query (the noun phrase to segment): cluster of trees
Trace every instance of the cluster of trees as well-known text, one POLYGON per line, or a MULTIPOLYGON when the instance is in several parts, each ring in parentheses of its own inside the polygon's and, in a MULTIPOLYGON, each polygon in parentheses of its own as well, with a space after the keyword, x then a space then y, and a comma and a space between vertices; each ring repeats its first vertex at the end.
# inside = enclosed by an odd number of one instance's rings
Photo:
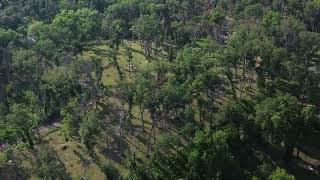
POLYGON ((215 120, 216 124, 213 128, 202 130, 197 128, 195 135, 193 131, 183 129, 178 134, 178 138, 171 134, 158 144, 156 150, 150 160, 147 164, 138 164, 134 159, 130 159, 129 168, 131 173, 129 178, 138 179, 210 179, 260 179, 264 178, 277 179, 287 178, 294 179, 294 177, 288 175, 281 170, 277 170, 275 166, 267 160, 257 155, 255 151, 259 147, 266 148, 266 143, 279 144, 284 143, 284 150, 282 156, 284 161, 290 164, 293 157, 293 148, 297 146, 297 153, 299 153, 299 147, 302 147, 303 141, 309 137, 310 133, 319 127, 319 122, 315 112, 315 107, 310 105, 303 107, 299 103, 295 97, 288 95, 265 99, 254 106, 246 101, 236 102, 230 102, 224 105, 215 115, 215 120), (183 144, 182 140, 186 136, 190 138, 187 145, 183 144))
MULTIPOLYGON (((93 147, 105 112, 98 107, 99 103, 108 101, 104 98, 110 96, 110 88, 102 83, 103 67, 99 59, 87 61, 80 56, 89 42, 106 39, 111 49, 107 53, 117 70, 119 79, 115 89, 120 92, 123 103, 120 111, 125 113, 120 119, 120 136, 126 128, 133 132, 131 127, 132 111, 134 106, 140 107, 141 131, 145 131, 145 113, 151 116, 151 126, 147 139, 146 161, 139 163, 134 158, 129 161, 129 178, 134 179, 273 179, 295 179, 284 170, 278 168, 255 152, 269 143, 284 148, 283 159, 286 163, 291 163, 294 147, 298 152, 304 144, 320 130, 319 113, 320 103, 320 4, 319 0, 274 0, 270 1, 248 0, 65 0, 42 0, 10 1, 0 1, 0 144, 14 144, 26 142, 31 149, 35 146, 36 133, 35 129, 56 118, 62 120, 62 131, 67 142, 70 138, 80 137, 81 141, 89 149, 93 147), (151 65, 133 76, 127 77, 119 66, 118 59, 119 46, 126 46, 126 55, 129 65, 133 60, 131 46, 124 44, 129 41, 139 42, 142 52, 151 65), (170 135, 158 144, 156 130, 160 128, 170 135), (169 133, 172 126, 178 130, 178 134, 173 137, 169 133), (163 57, 159 61, 153 57, 163 57)), ((37 172, 42 177, 47 177, 41 172, 37 172)))

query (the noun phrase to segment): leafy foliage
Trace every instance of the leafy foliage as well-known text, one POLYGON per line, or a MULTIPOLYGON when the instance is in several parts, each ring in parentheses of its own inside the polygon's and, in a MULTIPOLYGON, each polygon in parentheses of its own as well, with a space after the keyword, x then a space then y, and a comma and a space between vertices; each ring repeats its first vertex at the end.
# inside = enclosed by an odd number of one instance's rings
MULTIPOLYGON (((66 178, 62 165, 53 149, 47 147, 43 138, 48 124, 62 124, 57 130, 65 137, 66 143, 77 142, 84 144, 95 164, 114 147, 109 147, 109 138, 116 142, 121 150, 117 151, 120 161, 124 151, 130 151, 127 179, 296 179, 277 167, 280 162, 266 147, 275 146, 284 152, 283 157, 286 169, 300 178, 299 171, 291 171, 304 157, 298 155, 301 150, 315 146, 319 135, 320 70, 320 5, 319 0, 276 0, 268 1, 246 0, 88 0, 1 0, 0 8, 0 147, 6 149, 20 148, 27 151, 23 144, 27 144, 39 162, 33 174, 43 179, 66 178), (139 152, 131 151, 132 146, 139 147, 139 152), (108 141, 107 149, 101 145, 104 140, 108 141), (95 154, 102 152, 100 157, 95 154), (35 149, 41 149, 37 154, 35 149), (128 142, 128 146, 121 147, 128 142)), ((112 165, 100 165, 107 177, 111 179, 120 177, 112 165)), ((18 158, 9 154, 0 158, 2 167, 11 167, 9 157, 15 166, 23 166, 15 162, 18 158)), ((315 172, 304 171, 318 177, 315 172)))

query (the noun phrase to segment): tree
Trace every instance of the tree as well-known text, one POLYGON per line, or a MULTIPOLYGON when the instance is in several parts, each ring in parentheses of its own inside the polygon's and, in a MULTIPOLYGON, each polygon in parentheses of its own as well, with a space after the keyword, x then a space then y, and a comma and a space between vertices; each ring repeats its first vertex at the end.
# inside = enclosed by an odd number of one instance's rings
POLYGON ((207 179, 205 178, 214 179, 231 179, 235 178, 239 179, 243 179, 243 175, 238 164, 230 150, 229 141, 232 136, 229 131, 219 131, 215 132, 207 131, 198 131, 195 136, 192 142, 182 149, 178 149, 171 151, 167 149, 163 154, 158 147, 158 149, 151 158, 150 163, 141 167, 136 164, 131 168, 131 175, 141 177, 139 178, 158 179, 207 179))
POLYGON ((8 48, 9 43, 13 41, 14 40, 16 35, 13 31, 0 28, 0 84, 2 85, 0 88, 0 99, 3 103, 7 103, 7 93, 6 88, 9 82, 9 66, 11 63, 11 53, 10 48, 8 48))
POLYGON ((244 100, 240 100, 235 102, 234 101, 230 101, 226 102, 223 106, 219 108, 219 110, 215 115, 215 125, 220 128, 221 128, 225 126, 232 126, 237 128, 239 132, 242 132, 241 136, 243 136, 243 138, 253 138, 254 135, 250 134, 250 129, 251 130, 253 129, 253 125, 250 121, 250 114, 252 113, 254 106, 254 104, 246 101, 244 100))
POLYGON ((7 127, 5 128, 11 129, 11 134, 13 132, 16 137, 16 143, 20 138, 23 142, 27 142, 30 148, 33 148, 34 144, 33 137, 33 133, 32 131, 34 127, 38 124, 39 118, 38 114, 35 114, 30 107, 23 104, 15 104, 11 106, 9 114, 6 115, 6 120, 5 120, 7 127))
POLYGON ((269 179, 272 180, 295 180, 295 177, 291 175, 287 174, 287 173, 284 169, 278 168, 271 174, 273 175, 270 175, 269 179))
POLYGON ((113 47, 112 49, 108 50, 108 52, 107 52, 109 56, 109 57, 112 61, 112 65, 116 68, 118 75, 118 77, 120 81, 124 80, 125 76, 124 72, 122 72, 121 68, 118 61, 118 52, 117 47, 113 47))
POLYGON ((145 102, 145 96, 148 92, 150 90, 150 86, 152 85, 148 79, 143 76, 138 76, 140 77, 137 77, 135 82, 134 85, 135 85, 134 102, 138 104, 139 105, 140 115, 141 122, 142 126, 142 131, 145 131, 144 121, 145 107, 144 100, 145 102))
POLYGON ((125 33, 125 34, 129 32, 129 23, 134 19, 138 17, 139 17, 139 0, 124 0, 122 1, 117 1, 117 3, 113 3, 109 6, 107 8, 107 14, 110 16, 111 20, 121 20, 123 23, 124 21, 124 27, 126 27, 123 32, 125 33))
POLYGON ((108 38, 111 46, 114 49, 118 49, 118 47, 122 41, 125 36, 126 38, 125 30, 126 26, 124 21, 120 19, 116 19, 114 20, 107 16, 104 20, 103 18, 102 27, 102 32, 107 35, 108 38))
POLYGON ((218 42, 223 43, 224 43, 226 34, 226 23, 225 14, 222 12, 218 10, 213 13, 208 15, 207 18, 205 15, 205 21, 204 19, 203 25, 206 29, 207 33, 215 40, 218 42))
POLYGON ((128 63, 129 78, 130 76, 131 78, 131 74, 134 68, 133 65, 133 57, 132 50, 130 42, 129 42, 125 44, 125 56, 128 63))
POLYGON ((77 133, 79 126, 80 121, 81 123, 82 114, 79 107, 78 106, 78 99, 72 99, 67 105, 67 106, 62 109, 60 113, 63 119, 62 118, 63 125, 62 123, 62 128, 66 141, 73 137, 71 136, 77 135, 77 133))
POLYGON ((207 112, 209 112, 209 119, 210 127, 214 126, 213 125, 213 112, 214 114, 216 110, 215 103, 217 98, 220 98, 221 95, 219 91, 222 89, 222 79, 218 76, 218 72, 216 72, 213 70, 209 70, 205 72, 202 72, 204 73, 198 75, 193 83, 194 88, 195 87, 194 91, 201 93, 200 96, 204 96, 206 98, 207 104, 207 112))
POLYGON ((1 4, 0 23, 0 27, 3 27, 7 29, 15 29, 22 25, 23 23, 23 14, 21 11, 21 3, 23 2, 18 1, 17 2, 11 3, 6 6, 1 4), (19 10, 20 8, 20 12, 19 10))
POLYGON ((51 18, 55 16, 59 11, 58 1, 52 0, 27 0, 25 4, 26 11, 26 15, 32 16, 45 20, 51 20, 51 18))
POLYGON ((42 95, 41 99, 46 118, 47 117, 53 114, 60 112, 61 108, 65 106, 71 99, 75 97, 75 95, 79 93, 80 89, 79 84, 79 77, 82 74, 69 66, 68 71, 66 71, 67 67, 61 66, 50 70, 41 76, 41 85, 40 90, 42 95))
POLYGON ((316 0, 311 0, 313 1, 307 1, 304 10, 304 18, 309 28, 307 29, 311 29, 311 31, 315 32, 319 32, 320 30, 320 26, 319 19, 320 21, 320 16, 318 12, 320 10, 318 10, 320 6, 320 2, 316 0))
POLYGON ((147 147, 147 151, 146 156, 148 157, 150 156, 151 144, 152 136, 153 138, 154 144, 156 140, 156 130, 159 119, 159 114, 160 100, 161 96, 159 91, 156 86, 151 86, 150 90, 145 95, 144 101, 144 106, 149 112, 151 117, 152 123, 150 131, 148 137, 147 147))
POLYGON ((193 81, 198 74, 209 69, 210 69, 212 61, 212 57, 205 56, 207 55, 204 51, 199 48, 197 48, 187 47, 180 52, 177 57, 177 70, 176 70, 181 77, 178 78, 186 81, 189 76, 193 81))
POLYGON ((261 128, 263 135, 267 141, 278 143, 283 142, 285 146, 285 150, 284 159, 289 161, 292 157, 293 149, 297 144, 299 137, 303 136, 302 128, 307 127, 310 121, 305 121, 302 112, 310 112, 310 114, 305 117, 311 117, 312 111, 306 110, 308 109, 302 110, 304 109, 295 97, 288 95, 284 96, 280 96, 273 98, 268 98, 263 101, 255 107, 256 113, 256 121, 257 125, 261 128))
POLYGON ((194 140, 194 148, 192 148, 188 156, 189 171, 186 171, 187 177, 192 178, 201 179, 209 177, 215 179, 222 179, 236 177, 240 178, 238 172, 237 173, 238 168, 235 161, 230 153, 228 142, 228 134, 222 131, 218 131, 214 133, 210 133, 210 132, 198 132, 194 140), (228 173, 232 169, 233 173, 228 173))
POLYGON ((110 1, 108 0, 81 0, 79 1, 78 2, 79 6, 84 7, 90 8, 94 8, 98 10, 99 12, 103 13, 105 9, 110 3, 110 1))
POLYGON ((228 47, 225 53, 225 58, 226 62, 224 63, 231 73, 233 72, 235 81, 238 85, 240 90, 240 98, 242 98, 246 85, 249 85, 249 89, 251 88, 255 69, 256 60, 266 51, 265 46, 269 48, 268 44, 264 42, 264 37, 260 38, 258 33, 256 29, 252 29, 248 26, 240 25, 240 27, 233 33, 228 42, 228 47), (241 67, 241 74, 239 74, 239 67, 241 67))
POLYGON ((43 179, 54 179, 61 178, 63 179, 68 178, 68 175, 66 174, 64 165, 60 162, 59 158, 55 153, 53 149, 47 145, 44 145, 39 151, 36 155, 36 161, 34 169, 34 174, 43 179))
POLYGON ((257 3, 258 4, 250 5, 246 6, 243 12, 243 14, 247 17, 254 17, 258 19, 263 15, 263 8, 261 4, 257 3))
POLYGON ((99 134, 99 124, 98 120, 99 116, 99 111, 95 110, 91 110, 85 115, 81 122, 79 130, 79 134, 81 138, 81 142, 88 148, 91 149, 93 146, 95 142, 95 136, 99 134))
POLYGON ((135 24, 132 28, 133 33, 137 36, 142 43, 144 51, 144 55, 148 58, 150 58, 151 54, 152 42, 158 33, 159 25, 155 17, 151 15, 143 15, 145 16, 140 16, 137 20, 135 24))
POLYGON ((80 53, 83 51, 83 47, 86 41, 90 40, 93 37, 97 34, 97 30, 99 26, 98 21, 98 12, 90 9, 84 8, 85 9, 71 10, 64 10, 56 16, 53 20, 53 21, 52 25, 60 31, 64 29, 67 30, 69 36, 65 36, 65 38, 69 38, 68 39, 67 43, 71 44, 72 51, 75 53, 80 53))
POLYGON ((131 121, 132 117, 133 117, 132 110, 134 103, 133 105, 134 101, 134 96, 135 92, 134 85, 130 83, 126 84, 124 83, 123 82, 120 86, 122 94, 125 100, 128 105, 128 118, 127 116, 128 121, 131 121))
POLYGON ((165 128, 167 128, 168 123, 172 123, 176 125, 181 124, 183 124, 183 121, 186 121, 190 119, 184 119, 180 116, 183 116, 183 111, 186 105, 192 102, 191 101, 191 100, 187 98, 188 93, 188 89, 186 89, 186 87, 182 85, 181 86, 169 83, 170 84, 166 84, 161 87, 160 96, 161 94, 160 103, 162 104, 163 118, 165 124, 165 128))

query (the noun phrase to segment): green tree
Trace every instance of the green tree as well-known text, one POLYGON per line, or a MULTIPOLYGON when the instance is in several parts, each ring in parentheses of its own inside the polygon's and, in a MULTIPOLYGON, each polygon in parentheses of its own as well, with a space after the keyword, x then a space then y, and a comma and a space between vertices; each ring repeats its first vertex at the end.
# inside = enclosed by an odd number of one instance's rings
POLYGON ((51 179, 58 179, 56 178, 68 179, 68 176, 65 171, 65 168, 62 162, 60 162, 59 158, 55 153, 53 149, 47 145, 44 145, 39 151, 36 155, 36 163, 34 169, 34 171, 35 175, 36 175, 42 179, 48 180, 51 179))
POLYGON ((14 133, 17 139, 16 140, 17 142, 20 138, 23 142, 27 142, 30 148, 33 148, 34 144, 33 137, 33 133, 32 131, 36 126, 38 124, 39 118, 38 114, 34 113, 30 107, 23 104, 15 104, 11 106, 9 114, 6 115, 6 120, 7 127, 5 128, 11 129, 11 132, 14 133))
POLYGON ((79 127, 80 121, 81 123, 82 114, 78 105, 78 99, 72 99, 67 105, 67 106, 62 109, 61 109, 60 113, 63 119, 62 120, 62 129, 67 142, 72 136, 78 135, 77 134, 79 127))
POLYGON ((135 92, 134 85, 130 83, 124 84, 126 83, 122 83, 120 86, 122 94, 125 100, 128 105, 128 119, 130 122, 133 116, 132 112, 134 100, 134 96, 135 92))
POLYGON ((81 122, 79 130, 79 134, 81 138, 81 142, 88 148, 91 149, 93 146, 95 142, 95 136, 99 134, 99 124, 98 120, 99 116, 99 111, 95 110, 91 110, 85 115, 81 122))
MULTIPOLYGON (((151 158, 150 163, 143 166, 139 166, 135 163, 131 164, 131 168, 130 175, 135 177, 152 179, 207 179, 205 178, 214 179, 231 179, 235 178, 240 179, 244 178, 237 161, 232 154, 230 144, 229 146, 229 141, 232 136, 229 131, 219 131, 215 132, 207 131, 198 131, 195 136, 192 142, 185 147, 180 149, 170 150, 166 149, 164 153, 160 152, 163 150, 158 149, 151 158)), ((176 145, 178 144, 171 137, 169 141, 176 145)))
POLYGON ((59 112, 61 108, 65 106, 75 95, 79 93, 80 89, 79 84, 79 76, 81 76, 81 73, 77 71, 70 67, 61 66, 50 70, 41 76, 41 85, 40 90, 42 95, 41 98, 44 107, 43 107, 46 117, 59 112), (68 69, 69 71, 65 70, 68 69))
POLYGON ((219 97, 221 95, 219 91, 220 90, 222 89, 222 79, 218 76, 218 72, 216 72, 213 70, 209 70, 205 72, 202 72, 204 73, 198 75, 193 83, 194 88, 195 87, 194 91, 201 93, 200 96, 204 96, 206 98, 207 106, 206 108, 209 115, 208 119, 211 127, 213 126, 213 115, 215 112, 217 108, 215 107, 215 103, 216 101, 219 97))
POLYGON ((14 41, 16 34, 16 33, 10 30, 7 30, 0 28, 0 85, 1 83, 0 92, 0 99, 3 103, 7 103, 7 85, 9 84, 9 80, 10 72, 9 70, 11 62, 11 51, 9 47, 8 47, 10 42, 14 41))
POLYGON ((132 28, 133 33, 138 37, 141 42, 142 46, 143 44, 144 53, 147 58, 150 58, 151 54, 152 43, 153 41, 156 37, 158 33, 159 27, 158 28, 159 24, 157 22, 156 17, 155 17, 151 15, 145 15, 138 18, 135 24, 132 28))
POLYGON ((291 175, 288 174, 284 169, 278 168, 271 174, 273 175, 270 175, 269 179, 272 180, 295 180, 295 177, 291 175))
POLYGON ((273 98, 268 98, 263 101, 255 107, 256 111, 256 121, 257 125, 261 128, 263 136, 269 141, 277 143, 283 142, 285 146, 285 150, 284 159, 289 161, 292 157, 293 149, 297 144, 299 137, 303 136, 303 132, 302 129, 309 126, 309 121, 303 117, 302 112, 310 115, 303 115, 307 117, 312 117, 312 111, 308 110, 310 108, 304 109, 294 96, 286 95, 284 96, 280 96, 273 98), (305 113, 309 111, 311 113, 305 113))
POLYGON ((140 76, 136 78, 134 85, 135 85, 134 102, 139 105, 140 115, 141 122, 142 126, 142 131, 145 131, 145 118, 145 103, 144 105, 145 96, 148 92, 151 87, 150 86, 152 85, 148 79, 148 78, 145 77, 140 75, 140 76))
POLYGON ((228 143, 228 134, 222 131, 218 131, 214 133, 206 132, 198 132, 194 140, 194 148, 192 148, 188 156, 189 171, 186 172, 188 177, 191 178, 201 179, 209 177, 215 179, 223 178, 221 179, 236 177, 240 178, 237 173, 238 168, 235 161, 231 155, 228 143), (232 169, 233 173, 228 172, 232 169))
POLYGON ((67 43, 71 43, 73 50, 74 53, 78 53, 83 51, 83 47, 85 43, 97 34, 97 30, 99 26, 98 19, 98 12, 94 10, 83 8, 85 9, 71 10, 64 10, 57 15, 53 20, 53 26, 58 29, 64 29, 68 31, 68 36, 64 37, 67 38, 69 42, 67 43))

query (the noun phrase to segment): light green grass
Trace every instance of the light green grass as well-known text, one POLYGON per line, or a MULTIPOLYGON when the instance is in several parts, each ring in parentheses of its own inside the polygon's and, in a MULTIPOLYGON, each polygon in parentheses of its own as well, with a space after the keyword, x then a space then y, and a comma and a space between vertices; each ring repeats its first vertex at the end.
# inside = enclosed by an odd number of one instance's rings
POLYGON ((60 132, 61 131, 57 131, 52 133, 45 137, 45 140, 48 140, 49 144, 56 152, 59 158, 63 163, 64 164, 67 171, 72 179, 79 179, 87 174, 87 178, 92 179, 102 180, 106 177, 105 176, 100 170, 97 164, 95 164, 90 156, 83 145, 75 141, 73 141, 65 142, 64 138, 60 132), (85 168, 85 161, 89 161, 90 162, 88 167, 86 171, 85 168), (64 145, 68 146, 66 150, 61 150, 61 147, 64 145))
MULTIPOLYGON (((115 86, 117 81, 119 80, 118 73, 116 69, 113 65, 112 61, 108 55, 108 51, 110 51, 110 47, 104 42, 104 43, 96 45, 90 45, 90 47, 86 47, 86 51, 83 52, 82 56, 85 60, 100 59, 102 62, 104 67, 106 67, 106 68, 103 73, 102 81, 105 85, 114 86, 115 86)), ((131 45, 133 58, 132 62, 134 70, 136 71, 140 71, 142 69, 146 68, 148 65, 148 61, 143 54, 140 49, 141 49, 139 44, 135 42, 127 42, 131 45)), ((128 65, 129 65, 125 52, 126 51, 124 45, 120 45, 118 52, 118 56, 117 57, 119 66, 121 67, 121 70, 125 75, 127 81, 129 82, 133 79, 129 75, 129 70, 128 65)), ((133 71, 130 75, 134 75, 133 71)))

